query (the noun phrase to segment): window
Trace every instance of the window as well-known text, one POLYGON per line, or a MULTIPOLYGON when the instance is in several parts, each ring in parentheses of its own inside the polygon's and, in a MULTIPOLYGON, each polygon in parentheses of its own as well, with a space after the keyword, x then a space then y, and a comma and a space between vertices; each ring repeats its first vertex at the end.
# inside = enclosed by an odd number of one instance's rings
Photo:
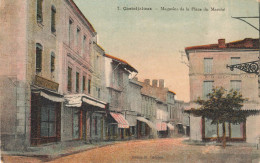
POLYGON ((80 134, 80 127, 79 129, 80 118, 79 120, 80 111, 73 109, 73 129, 72 127, 73 131, 73 137, 74 139, 78 139, 80 134))
POLYGON ((68 81, 67 85, 68 83, 67 87, 68 91, 72 91, 72 68, 68 67, 68 81))
POLYGON ((46 103, 44 103, 48 105, 41 107, 41 133, 41 137, 52 137, 56 136, 56 123, 55 116, 56 114, 55 105, 52 105, 47 102, 46 103))
MULTIPOLYGON (((238 64, 240 64, 240 57, 231 57, 231 65, 238 64)), ((235 75, 236 74, 240 73, 240 70, 236 68, 232 71, 235 75)))
POLYGON ((76 43, 77 47, 79 44, 80 33, 80 29, 78 28, 77 27, 76 39, 76 43))
POLYGON ((94 121, 94 129, 95 135, 99 134, 97 132, 97 116, 95 116, 94 121))
POLYGON ((235 91, 240 92, 241 88, 241 81, 239 80, 231 80, 230 83, 230 89, 233 89, 235 91))
POLYGON ((36 73, 37 73, 41 72, 42 68, 42 45, 38 43, 36 45, 36 73))
POLYGON ((84 34, 82 44, 82 56, 85 52, 85 50, 86 46, 85 48, 86 40, 86 36, 84 34))
POLYGON ((55 53, 52 52, 51 55, 51 72, 54 72, 55 68, 55 53))
POLYGON ((79 90, 79 74, 80 73, 76 72, 76 91, 78 94, 79 90))
POLYGON ((86 89, 86 86, 85 81, 86 83, 86 78, 87 77, 83 76, 82 81, 82 91, 83 93, 86 89))
POLYGON ((44 0, 37 0, 37 10, 36 8, 37 12, 37 22, 42 23, 43 19, 42 9, 43 1, 44 0))
POLYGON ((203 98, 207 98, 207 95, 212 92, 213 85, 213 81, 204 81, 203 84, 203 98))
POLYGON ((71 47, 72 39, 72 28, 73 22, 70 18, 69 23, 69 35, 68 33, 69 37, 69 44, 71 47))
POLYGON ((91 79, 89 79, 88 82, 88 94, 92 93, 91 92, 91 79))
POLYGON ((204 72, 205 74, 209 74, 212 73, 213 58, 204 58, 204 72))
POLYGON ((53 5, 51 8, 51 32, 54 33, 56 32, 56 25, 55 27, 56 23, 56 9, 53 5))
POLYGON ((98 98, 102 97, 101 96, 100 88, 97 88, 98 94, 98 98))

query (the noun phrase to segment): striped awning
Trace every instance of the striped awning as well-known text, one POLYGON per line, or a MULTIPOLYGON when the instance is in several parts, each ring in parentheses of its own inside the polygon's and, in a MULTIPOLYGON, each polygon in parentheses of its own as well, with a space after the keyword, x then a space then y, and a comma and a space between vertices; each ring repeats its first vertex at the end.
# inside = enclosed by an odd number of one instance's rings
POLYGON ((158 131, 166 131, 167 129, 167 124, 164 122, 158 122, 156 125, 158 131))
POLYGON ((118 128, 129 128, 129 124, 122 114, 118 113, 114 113, 110 112, 110 114, 115 120, 118 124, 118 128))

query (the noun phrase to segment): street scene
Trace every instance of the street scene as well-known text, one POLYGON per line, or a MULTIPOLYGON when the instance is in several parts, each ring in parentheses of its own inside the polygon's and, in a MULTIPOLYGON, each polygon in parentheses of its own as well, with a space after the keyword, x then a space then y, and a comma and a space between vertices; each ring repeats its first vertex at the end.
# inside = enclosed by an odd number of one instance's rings
POLYGON ((4 156, 3 161, 8 162, 44 162, 56 163, 63 162, 92 162, 94 163, 105 162, 109 163, 114 162, 176 162, 181 163, 192 162, 196 160, 195 162, 199 162, 203 163, 209 162, 220 163, 224 162, 235 163, 241 162, 242 163, 247 162, 258 163, 260 160, 259 156, 260 152, 255 148, 241 144, 238 146, 228 146, 223 152, 222 147, 210 144, 206 145, 190 144, 183 138, 176 138, 172 139, 166 138, 167 139, 140 140, 136 141, 124 142, 117 143, 114 145, 102 147, 71 155, 58 158, 49 159, 45 158, 37 158, 17 156, 4 156))
POLYGON ((89 0, 26 0, 22 1, 2 0, 0 4, 0 85, 1 129, 1 162, 18 162, 221 162, 260 162, 260 52, 260 29, 259 20, 260 2, 256 0, 249 1, 241 0, 237 2, 230 0, 211 1, 203 0, 174 2, 170 0, 159 2, 155 0, 138 2, 140 1, 111 2, 100 0, 93 1, 89 0))

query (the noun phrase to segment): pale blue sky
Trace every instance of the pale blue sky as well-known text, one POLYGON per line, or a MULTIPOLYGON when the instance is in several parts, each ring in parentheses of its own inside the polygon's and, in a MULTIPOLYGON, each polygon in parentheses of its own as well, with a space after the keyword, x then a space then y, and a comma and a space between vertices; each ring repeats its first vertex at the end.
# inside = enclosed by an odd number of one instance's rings
MULTIPOLYGON (((227 42, 231 41, 240 40, 246 38, 258 38, 258 32, 254 29, 241 21, 231 18, 231 16, 258 16, 258 5, 256 0, 74 0, 83 13, 95 28, 98 34, 98 42, 105 50, 109 54, 123 59, 127 61, 136 68, 139 72, 138 76, 141 81, 146 78, 155 79, 165 79, 166 86, 177 93, 178 100, 189 101, 189 87, 188 68, 185 64, 181 63, 181 53, 178 51, 184 51, 184 48, 188 46, 217 43, 218 38, 225 38, 227 42), (190 8, 194 7, 199 8, 225 8, 224 12, 218 11, 212 12, 198 11, 162 11, 160 7, 190 8), (153 11, 123 11, 122 7, 151 7, 153 11), (117 10, 118 5, 121 10, 117 10)), ((257 26, 259 21, 255 19, 251 22, 257 26)))

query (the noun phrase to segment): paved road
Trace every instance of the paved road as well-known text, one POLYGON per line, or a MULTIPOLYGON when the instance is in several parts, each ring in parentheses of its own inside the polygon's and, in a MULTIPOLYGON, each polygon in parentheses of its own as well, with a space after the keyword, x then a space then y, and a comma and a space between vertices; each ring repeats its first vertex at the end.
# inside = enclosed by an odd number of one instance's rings
MULTIPOLYGON (((256 158, 260 155, 260 150, 256 150, 250 147, 233 146, 229 146, 225 149, 219 146, 206 146, 190 145, 182 143, 183 138, 171 139, 169 138, 167 139, 146 140, 140 141, 136 141, 124 142, 114 145, 99 148, 67 156, 50 161, 50 162, 55 163, 69 163, 73 162, 92 163, 98 163, 131 162, 143 163, 154 162, 165 162, 188 163, 207 163, 219 163, 227 162, 230 163, 252 163, 259 163, 260 159, 256 158)), ((10 160, 14 158, 9 157, 9 160, 6 159, 6 162, 11 162, 16 160, 10 160)), ((24 158, 26 163, 31 161, 30 158, 24 158)), ((23 162, 22 157, 15 157, 20 159, 19 162, 23 162)), ((41 160, 34 160, 32 162, 37 162, 41 160)))

